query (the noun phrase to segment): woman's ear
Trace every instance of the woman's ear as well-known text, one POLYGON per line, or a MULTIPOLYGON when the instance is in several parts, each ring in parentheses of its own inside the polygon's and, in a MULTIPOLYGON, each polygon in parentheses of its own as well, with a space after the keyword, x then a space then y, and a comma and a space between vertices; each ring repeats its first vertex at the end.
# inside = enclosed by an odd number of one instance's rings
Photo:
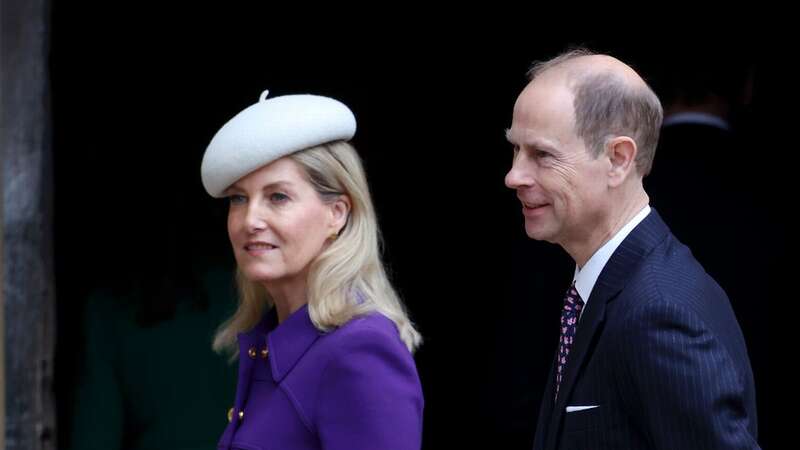
POLYGON ((347 195, 341 195, 330 204, 332 216, 331 224, 333 229, 331 233, 339 234, 344 227, 348 219, 351 208, 351 201, 347 195))

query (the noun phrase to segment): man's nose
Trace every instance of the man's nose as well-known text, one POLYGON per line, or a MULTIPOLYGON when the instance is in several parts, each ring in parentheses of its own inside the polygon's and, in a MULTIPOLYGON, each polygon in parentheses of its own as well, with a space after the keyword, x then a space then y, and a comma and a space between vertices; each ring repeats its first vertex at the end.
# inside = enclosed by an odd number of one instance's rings
POLYGON ((505 177, 505 185, 509 188, 514 189, 518 189, 522 187, 528 187, 533 185, 534 181, 531 173, 527 171, 515 160, 511 168, 505 177))

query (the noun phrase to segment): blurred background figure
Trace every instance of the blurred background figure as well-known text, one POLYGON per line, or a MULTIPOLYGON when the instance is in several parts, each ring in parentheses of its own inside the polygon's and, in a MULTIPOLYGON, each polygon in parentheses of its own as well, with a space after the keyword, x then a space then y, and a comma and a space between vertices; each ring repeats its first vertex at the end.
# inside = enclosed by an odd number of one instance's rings
POLYGON ((136 200, 122 217, 107 220, 117 236, 105 238, 105 257, 83 312, 81 350, 70 354, 81 359, 76 364, 74 406, 71 415, 71 448, 75 450, 105 449, 175 449, 188 450, 213 448, 226 423, 226 412, 232 401, 237 369, 210 348, 215 329, 235 308, 235 290, 232 272, 203 255, 191 211, 172 187, 169 194, 159 193, 158 172, 150 172, 153 188, 143 187, 136 200))
POLYGON ((780 282, 775 254, 785 243, 774 225, 780 223, 778 199, 781 183, 764 182, 777 173, 772 168, 776 161, 758 140, 758 124, 753 122, 759 99, 754 96, 758 79, 755 55, 746 48, 737 46, 723 47, 679 45, 660 56, 651 73, 652 84, 664 105, 664 120, 652 173, 643 181, 654 205, 670 225, 674 234, 692 250, 696 258, 727 293, 743 331, 754 371, 759 417, 759 435, 768 437, 767 328, 769 321, 769 286, 778 286, 780 282))

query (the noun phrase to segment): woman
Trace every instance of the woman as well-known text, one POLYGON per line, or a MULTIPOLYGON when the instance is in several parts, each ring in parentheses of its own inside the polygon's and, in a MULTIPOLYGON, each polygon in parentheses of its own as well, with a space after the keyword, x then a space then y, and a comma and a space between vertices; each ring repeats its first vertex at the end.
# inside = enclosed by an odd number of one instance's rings
POLYGON ((355 117, 345 105, 327 97, 295 95, 267 99, 266 91, 258 102, 238 114, 218 131, 206 150, 202 165, 203 184, 211 196, 229 198, 228 231, 238 268, 237 277, 241 298, 237 312, 219 329, 214 342, 215 351, 238 350, 239 378, 234 406, 229 413, 229 422, 218 445, 219 449, 419 449, 421 442, 423 395, 411 353, 422 342, 386 276, 380 260, 377 223, 361 163, 353 147, 346 142, 355 134, 355 117))

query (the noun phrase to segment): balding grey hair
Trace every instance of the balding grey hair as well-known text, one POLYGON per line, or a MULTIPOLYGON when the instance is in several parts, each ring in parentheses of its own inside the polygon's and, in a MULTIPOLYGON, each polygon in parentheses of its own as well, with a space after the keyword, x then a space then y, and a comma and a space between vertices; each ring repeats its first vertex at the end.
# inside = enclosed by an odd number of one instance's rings
MULTIPOLYGON (((602 153, 607 142, 614 137, 627 136, 633 139, 638 149, 635 163, 638 171, 643 176, 649 174, 653 163, 663 117, 663 111, 659 98, 645 82, 644 87, 633 86, 622 77, 610 71, 600 71, 594 72, 566 67, 567 86, 572 90, 576 135, 581 138, 589 151, 596 157, 602 153)), ((534 63, 528 73, 531 82, 545 72, 562 66, 569 61, 585 56, 597 55, 586 48, 574 48, 549 60, 534 63)))

